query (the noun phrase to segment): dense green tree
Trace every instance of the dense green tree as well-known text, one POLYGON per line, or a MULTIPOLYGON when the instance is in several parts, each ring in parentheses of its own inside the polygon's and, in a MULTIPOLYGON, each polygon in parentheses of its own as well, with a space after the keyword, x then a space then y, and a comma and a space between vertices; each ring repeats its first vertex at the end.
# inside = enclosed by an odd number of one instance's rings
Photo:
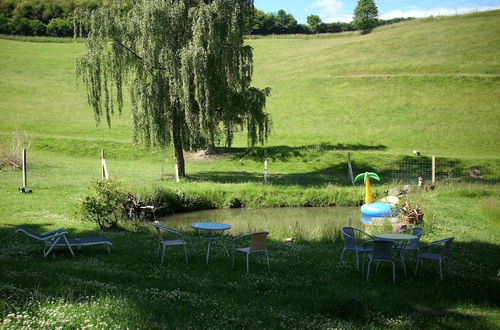
POLYGON ((115 98, 120 112, 123 105, 122 91, 125 82, 129 80, 134 136, 134 141, 150 145, 166 146, 169 142, 173 145, 177 172, 180 178, 185 175, 184 150, 212 147, 223 141, 230 147, 235 131, 246 128, 248 137, 248 144, 264 143, 269 133, 270 121, 264 109, 269 89, 261 90, 250 86, 253 69, 252 48, 243 44, 244 7, 254 5, 252 0, 130 0, 133 6, 128 10, 122 10, 123 1, 115 1, 108 7, 101 7, 93 11, 80 11, 76 16, 78 24, 84 24, 90 28, 87 43, 87 53, 77 61, 77 74, 87 86, 88 100, 94 111, 97 123, 105 116, 109 126, 115 98))
POLYGON ((309 15, 307 18, 307 23, 312 33, 319 33, 319 31, 321 24, 322 24, 321 19, 318 15, 309 15))
POLYGON ((362 30, 366 32, 372 29, 377 26, 378 20, 378 10, 374 1, 375 0, 359 0, 357 6, 354 11, 354 18, 352 23, 355 28, 362 30))

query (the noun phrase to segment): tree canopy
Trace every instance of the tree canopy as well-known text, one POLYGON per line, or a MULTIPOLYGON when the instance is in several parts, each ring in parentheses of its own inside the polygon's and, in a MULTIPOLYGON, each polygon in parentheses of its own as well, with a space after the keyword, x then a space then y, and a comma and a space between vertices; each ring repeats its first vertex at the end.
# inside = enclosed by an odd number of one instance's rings
POLYGON ((369 31, 378 25, 378 10, 374 0, 359 0, 357 5, 354 11, 354 15, 353 24, 355 28, 365 31, 369 31))
POLYGON ((97 124, 104 116, 109 126, 116 102, 119 113, 123 106, 123 86, 128 82, 131 101, 134 141, 148 145, 166 146, 173 143, 176 162, 179 176, 185 176, 183 150, 194 150, 223 144, 231 146, 235 132, 246 128, 249 146, 265 142, 270 131, 270 120, 264 109, 269 88, 261 90, 250 86, 253 71, 252 48, 243 44, 244 12, 254 4, 252 0, 130 0, 126 1, 113 1, 110 6, 102 7, 92 11, 82 10, 76 14, 77 23, 88 28, 87 53, 77 60, 77 74, 87 87, 88 102, 93 108, 97 124))

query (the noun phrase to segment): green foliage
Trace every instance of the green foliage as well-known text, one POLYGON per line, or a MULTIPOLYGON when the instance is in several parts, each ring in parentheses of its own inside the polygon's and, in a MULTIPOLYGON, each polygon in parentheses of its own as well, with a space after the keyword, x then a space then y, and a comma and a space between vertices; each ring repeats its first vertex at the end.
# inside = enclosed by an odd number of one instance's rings
POLYGON ((57 18, 53 18, 47 25, 47 33, 49 36, 56 37, 71 37, 73 34, 73 25, 72 21, 64 19, 57 18))
POLYGON ((142 0, 135 2, 131 10, 123 11, 121 5, 99 8, 93 11, 79 11, 77 23, 91 28, 87 44, 87 54, 78 59, 77 74, 87 87, 88 100, 94 111, 97 123, 104 116, 109 126, 114 112, 114 95, 120 113, 123 106, 123 86, 129 80, 135 142, 151 145, 166 146, 173 143, 180 176, 184 176, 184 150, 212 147, 224 140, 226 146, 231 146, 235 133, 246 127, 249 144, 264 143, 269 133, 270 121, 264 110, 266 98, 269 94, 269 89, 258 89, 250 86, 253 69, 251 47, 243 45, 243 9, 252 2, 247 0, 216 1, 207 3, 184 0, 175 2, 142 0))
POLYGON ((321 23, 321 18, 317 15, 309 15, 307 18, 307 22, 311 31, 314 33, 318 33, 322 22, 321 23))
POLYGON ((9 34, 10 30, 9 24, 9 20, 5 15, 1 14, 0 15, 0 34, 9 34))
POLYGON ((120 220, 123 220, 125 215, 124 213, 123 204, 126 200, 126 195, 121 187, 121 184, 115 179, 110 179, 108 180, 94 180, 89 187, 87 196, 84 197, 80 208, 81 218, 86 221, 90 221, 96 223, 100 229, 118 229, 120 220))
POLYGON ((355 28, 365 31, 368 31, 372 29, 377 26, 378 10, 374 1, 375 0, 359 0, 357 5, 354 11, 354 18, 352 23, 355 28))

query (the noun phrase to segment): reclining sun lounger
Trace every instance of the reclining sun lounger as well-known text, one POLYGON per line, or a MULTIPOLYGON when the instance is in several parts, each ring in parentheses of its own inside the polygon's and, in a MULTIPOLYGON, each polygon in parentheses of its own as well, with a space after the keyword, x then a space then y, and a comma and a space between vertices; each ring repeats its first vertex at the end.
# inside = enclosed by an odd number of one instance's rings
POLYGON ((38 240, 45 242, 45 246, 43 254, 44 258, 51 252, 54 247, 66 247, 66 245, 74 257, 74 253, 72 247, 76 247, 81 248, 82 246, 97 245, 104 245, 105 249, 110 253, 110 247, 113 244, 105 237, 78 238, 68 239, 66 235, 69 234, 63 230, 65 228, 60 228, 46 232, 40 234, 30 230, 22 226, 15 227, 15 232, 22 232, 31 237, 38 240))

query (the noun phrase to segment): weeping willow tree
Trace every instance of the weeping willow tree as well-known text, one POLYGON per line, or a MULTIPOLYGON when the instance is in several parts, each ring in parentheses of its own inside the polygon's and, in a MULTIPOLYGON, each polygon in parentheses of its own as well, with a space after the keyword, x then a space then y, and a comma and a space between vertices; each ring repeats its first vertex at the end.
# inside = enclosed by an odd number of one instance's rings
POLYGON ((185 177, 184 150, 212 149, 217 145, 231 146, 235 133, 246 129, 249 146, 265 143, 270 131, 270 120, 264 109, 269 90, 250 87, 253 70, 252 48, 243 43, 244 15, 253 5, 253 0, 118 0, 93 11, 77 10, 75 30, 83 26, 88 32, 85 55, 78 59, 76 73, 87 88, 88 101, 94 112, 97 125, 104 117, 109 126, 114 111, 122 112, 124 88, 128 88, 131 104, 134 142, 150 146, 173 146, 178 177, 185 177))

